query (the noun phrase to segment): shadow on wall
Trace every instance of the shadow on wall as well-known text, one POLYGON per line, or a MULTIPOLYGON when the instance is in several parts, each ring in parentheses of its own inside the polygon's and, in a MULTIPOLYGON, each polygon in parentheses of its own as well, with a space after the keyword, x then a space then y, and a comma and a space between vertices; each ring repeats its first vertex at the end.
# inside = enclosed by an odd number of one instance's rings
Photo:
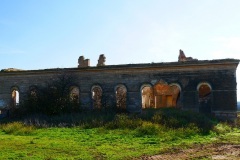
POLYGON ((240 102, 237 102, 237 110, 240 111, 240 102))

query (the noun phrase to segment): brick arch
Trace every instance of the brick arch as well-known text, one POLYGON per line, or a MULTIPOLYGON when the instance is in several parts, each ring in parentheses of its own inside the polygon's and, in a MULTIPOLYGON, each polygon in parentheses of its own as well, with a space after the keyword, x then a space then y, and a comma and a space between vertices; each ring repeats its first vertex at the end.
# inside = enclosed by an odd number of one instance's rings
POLYGON ((20 91, 19 87, 17 86, 12 86, 10 90, 11 90, 12 93, 13 90, 17 90, 20 91))
POLYGON ((146 87, 152 87, 154 86, 150 83, 144 83, 140 86, 140 90, 141 92, 143 88, 146 87))
POLYGON ((114 91, 118 90, 117 89, 117 88, 122 87, 126 89, 127 92, 128 90, 125 84, 120 84, 122 83, 118 84, 114 87, 114 91))
POLYGON ((197 91, 199 91, 201 85, 207 85, 212 91, 212 85, 210 83, 203 81, 205 82, 200 82, 197 86, 197 91))
POLYGON ((179 89, 181 93, 182 90, 182 86, 181 88, 180 84, 176 83, 172 83, 168 85, 171 86, 177 86, 179 89))
POLYGON ((208 96, 210 93, 211 95, 212 89, 211 85, 207 82, 202 82, 198 84, 197 89, 199 98, 203 98, 208 96))

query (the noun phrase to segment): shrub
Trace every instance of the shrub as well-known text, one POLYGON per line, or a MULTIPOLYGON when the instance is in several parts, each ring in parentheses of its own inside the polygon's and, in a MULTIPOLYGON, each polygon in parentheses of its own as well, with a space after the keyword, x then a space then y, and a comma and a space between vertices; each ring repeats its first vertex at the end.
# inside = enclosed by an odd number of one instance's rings
POLYGON ((240 128, 240 112, 238 112, 237 118, 235 122, 235 126, 239 128, 240 128))
POLYGON ((138 136, 154 135, 155 135, 159 134, 161 127, 160 125, 151 123, 152 122, 145 122, 143 123, 142 124, 142 125, 136 128, 135 135, 138 136))
POLYGON ((24 123, 18 122, 11 122, 13 123, 9 123, 1 125, 0 127, 4 132, 8 134, 21 135, 27 135, 33 133, 33 131, 36 129, 32 126, 28 126, 23 124, 24 123))
POLYGON ((177 129, 176 132, 177 135, 176 136, 183 138, 192 137, 190 136, 195 136, 195 135, 200 133, 200 130, 195 124, 191 123, 187 126, 182 128, 177 129))
POLYGON ((164 108, 157 111, 156 111, 154 115, 152 116, 151 121, 154 123, 160 124, 170 128, 176 128, 174 129, 180 128, 187 127, 191 124, 193 124, 204 132, 207 132, 211 130, 214 124, 214 123, 211 119, 204 115, 200 113, 197 113, 189 111, 185 111, 174 108, 164 108))
POLYGON ((143 122, 142 121, 141 119, 137 118, 131 118, 126 114, 117 114, 114 119, 114 120, 106 124, 105 127, 109 129, 135 129, 140 126, 141 126, 143 122))
POLYGON ((160 123, 164 121, 163 116, 162 114, 158 113, 157 113, 153 115, 152 118, 152 122, 155 123, 160 123))
POLYGON ((222 134, 226 133, 231 132, 232 129, 231 126, 226 123, 218 123, 218 124, 214 126, 213 131, 217 133, 218 134, 222 134))
POLYGON ((37 127, 69 127, 80 126, 84 128, 92 128, 101 127, 103 126, 114 119, 116 113, 114 111, 102 110, 91 110, 87 111, 88 110, 80 112, 74 113, 68 113, 57 115, 53 115, 35 114, 27 116, 24 117, 24 124, 33 125, 37 127))
POLYGON ((70 95, 70 87, 74 85, 75 83, 75 78, 71 75, 69 75, 65 73, 61 73, 60 75, 49 81, 43 86, 36 86, 33 95, 33 92, 29 92, 23 104, 22 110, 27 114, 30 113, 41 113, 49 115, 58 115, 64 113, 70 113, 74 112, 79 111, 80 107, 79 108, 80 104, 76 101, 71 100, 70 95))

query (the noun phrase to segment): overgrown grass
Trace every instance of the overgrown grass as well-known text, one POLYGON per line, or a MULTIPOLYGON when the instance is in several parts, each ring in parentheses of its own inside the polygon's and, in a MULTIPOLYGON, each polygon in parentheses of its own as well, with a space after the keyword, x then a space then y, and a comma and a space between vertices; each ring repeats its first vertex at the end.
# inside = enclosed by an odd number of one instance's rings
POLYGON ((21 135, 27 135, 32 134, 35 129, 35 127, 33 126, 29 126, 25 125, 21 122, 12 122, 14 123, 9 123, 0 125, 0 129, 4 132, 8 134, 21 135))
POLYGON ((151 110, 146 110, 141 116, 142 118, 146 120, 150 120, 154 123, 156 123, 167 126, 168 127, 177 129, 178 128, 186 127, 193 124, 204 132, 207 132, 211 130, 216 123, 218 121, 212 117, 208 117, 200 113, 198 113, 190 111, 185 111, 173 108, 162 108, 164 109, 155 110, 149 109, 151 110))
POLYGON ((129 115, 125 114, 119 114, 115 116, 113 120, 105 124, 105 127, 109 129, 135 129, 140 126, 142 126, 142 122, 143 123, 141 119, 139 118, 130 118, 129 115))
POLYGON ((56 115, 57 116, 50 116, 39 114, 32 115, 25 117, 21 119, 16 119, 21 121, 25 124, 32 125, 39 127, 67 127, 80 126, 85 126, 85 128, 93 128, 102 126, 107 125, 111 128, 125 128, 123 127, 135 128, 141 124, 141 121, 146 121, 157 124, 164 125, 164 126, 177 129, 178 128, 186 127, 192 124, 196 125, 197 127, 206 132, 212 129, 213 125, 216 125, 216 120, 211 117, 207 117, 204 115, 198 113, 187 111, 183 111, 178 109, 172 108, 167 108, 163 109, 149 109, 145 110, 141 113, 124 113, 120 114, 113 110, 105 110, 85 111, 76 113, 56 115))
POLYGON ((213 131, 218 134, 222 134, 231 132, 232 130, 232 128, 229 124, 225 123, 218 123, 215 127, 214 125, 213 131))
POLYGON ((226 123, 216 123, 216 121, 203 115, 198 115, 194 113, 168 109, 164 109, 158 111, 146 110, 141 114, 119 114, 108 112, 86 112, 83 114, 73 114, 50 117, 41 115, 25 117, 24 119, 19 119, 19 122, 13 122, 5 123, 0 125, 0 159, 131 159, 146 155, 152 155, 170 151, 177 148, 182 148, 197 144, 225 142, 226 143, 240 143, 240 132, 238 128, 233 128, 226 123))

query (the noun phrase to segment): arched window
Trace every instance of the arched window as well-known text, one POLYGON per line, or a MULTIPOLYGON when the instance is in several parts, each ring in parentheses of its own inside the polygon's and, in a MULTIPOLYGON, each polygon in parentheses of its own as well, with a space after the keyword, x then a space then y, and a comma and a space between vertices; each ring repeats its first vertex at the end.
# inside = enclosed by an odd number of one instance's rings
POLYGON ((212 88, 210 84, 205 82, 204 83, 200 83, 197 87, 198 93, 198 98, 200 106, 199 105, 199 110, 200 112, 209 113, 211 112, 211 96, 212 88))
POLYGON ((116 105, 118 109, 126 109, 127 92, 127 90, 125 86, 123 85, 119 85, 115 87, 116 99, 116 105))
POLYGON ((32 106, 36 105, 37 102, 39 97, 37 96, 39 96, 38 91, 36 86, 31 86, 29 87, 28 102, 31 103, 32 106))
POLYGON ((19 105, 19 99, 20 101, 19 96, 19 89, 15 87, 12 89, 11 97, 12 101, 13 108, 14 107, 15 107, 19 105))
POLYGON ((75 86, 71 86, 73 87, 70 87, 70 101, 73 103, 77 103, 75 104, 79 103, 79 88, 75 86))
POLYGON ((153 108, 154 106, 153 91, 153 90, 152 86, 147 84, 148 85, 143 85, 141 88, 142 105, 142 108, 153 108))
POLYGON ((36 86, 32 86, 30 87, 29 88, 29 92, 31 93, 29 93, 31 97, 37 97, 37 87, 36 86))
POLYGON ((198 90, 199 99, 202 100, 204 100, 208 98, 211 93, 211 89, 212 91, 210 84, 206 83, 200 83, 197 88, 198 90))
POLYGON ((93 86, 91 90, 93 103, 93 107, 96 109, 100 109, 102 105, 102 101, 101 103, 102 99, 102 90, 100 86, 96 85, 94 86, 93 86))

